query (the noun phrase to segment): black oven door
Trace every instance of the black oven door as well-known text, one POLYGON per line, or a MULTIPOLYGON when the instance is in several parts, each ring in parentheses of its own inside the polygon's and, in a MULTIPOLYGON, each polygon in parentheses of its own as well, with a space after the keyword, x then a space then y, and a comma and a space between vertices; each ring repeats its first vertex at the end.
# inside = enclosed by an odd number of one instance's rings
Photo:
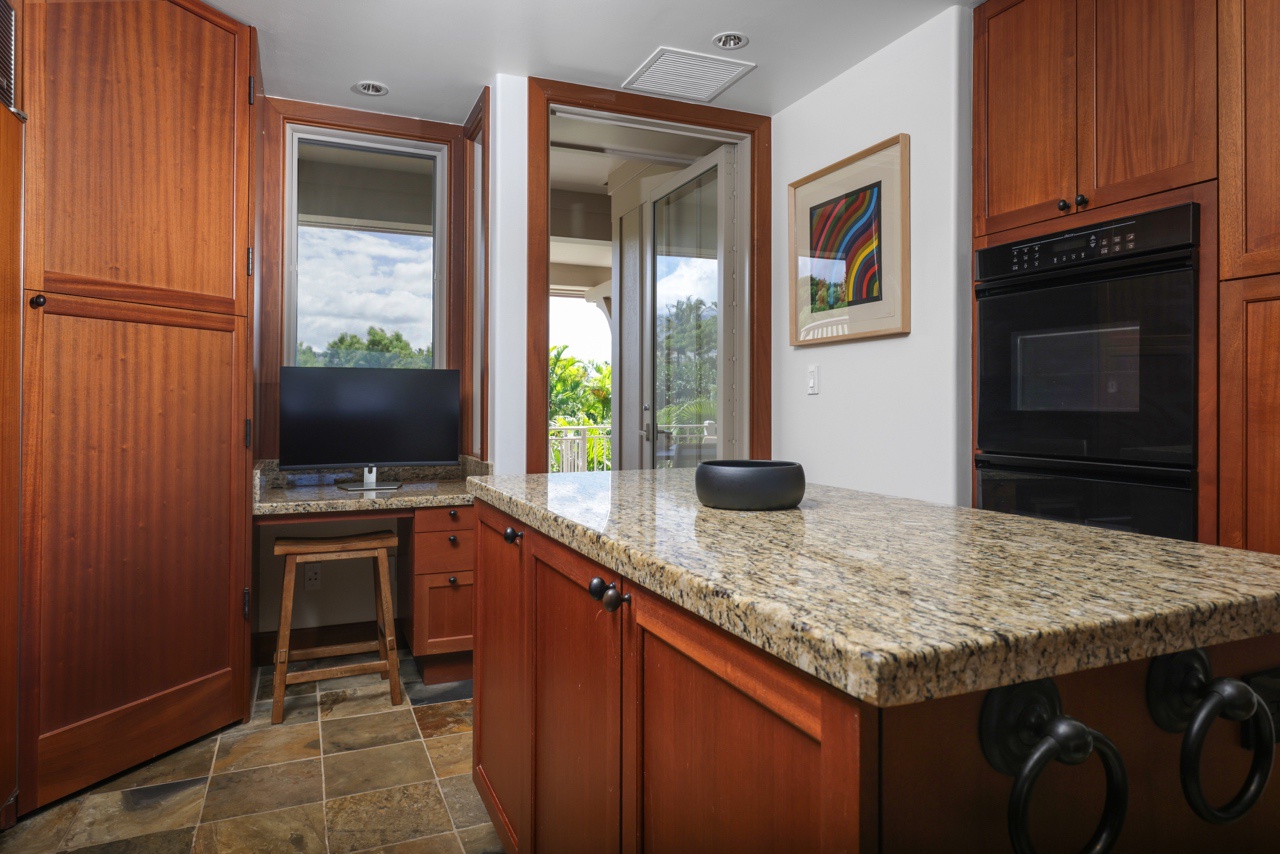
POLYGON ((1195 277, 1189 258, 1177 267, 1127 275, 1082 273, 1040 281, 1026 279, 978 291, 978 448, 985 452, 1160 465, 1194 465, 1196 404, 1195 277))

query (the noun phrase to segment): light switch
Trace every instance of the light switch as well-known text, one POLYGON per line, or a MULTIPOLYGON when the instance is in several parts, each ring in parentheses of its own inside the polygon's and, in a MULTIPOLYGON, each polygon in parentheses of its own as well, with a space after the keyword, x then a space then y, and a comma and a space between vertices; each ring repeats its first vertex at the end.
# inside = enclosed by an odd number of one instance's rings
POLYGON ((819 365, 809 365, 807 372, 807 395, 815 395, 819 394, 818 379, 819 369, 819 365))

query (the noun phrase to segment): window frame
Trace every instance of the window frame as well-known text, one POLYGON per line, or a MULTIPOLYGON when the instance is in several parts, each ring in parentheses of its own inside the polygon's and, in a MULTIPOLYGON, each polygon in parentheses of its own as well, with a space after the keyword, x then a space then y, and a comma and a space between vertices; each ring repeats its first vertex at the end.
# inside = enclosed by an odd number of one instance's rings
POLYGON ((297 169, 299 144, 305 141, 352 146, 372 150, 433 158, 432 279, 432 363, 434 368, 446 364, 448 351, 449 271, 449 144, 291 122, 285 124, 284 204, 284 264, 281 329, 282 335, 281 366, 295 366, 297 353, 297 262, 298 248, 297 195, 297 169))

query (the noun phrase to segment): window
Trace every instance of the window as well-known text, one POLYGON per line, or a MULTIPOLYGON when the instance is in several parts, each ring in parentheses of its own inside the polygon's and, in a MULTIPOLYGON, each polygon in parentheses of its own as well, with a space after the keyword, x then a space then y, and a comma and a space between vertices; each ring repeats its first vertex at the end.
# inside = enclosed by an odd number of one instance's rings
POLYGON ((284 363, 301 366, 368 367, 434 367, 436 353, 444 353, 445 223, 438 213, 446 209, 445 145, 290 125, 286 249, 288 275, 286 286, 284 363))

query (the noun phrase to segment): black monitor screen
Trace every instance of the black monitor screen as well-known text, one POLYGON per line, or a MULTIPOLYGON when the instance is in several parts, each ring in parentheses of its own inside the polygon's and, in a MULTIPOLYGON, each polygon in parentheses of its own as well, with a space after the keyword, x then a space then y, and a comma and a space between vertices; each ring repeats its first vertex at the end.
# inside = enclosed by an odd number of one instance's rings
POLYGON ((459 458, 460 379, 458 370, 414 369, 282 367, 280 379, 280 468, 285 469, 352 467, 372 465, 431 465, 456 464, 459 458))

